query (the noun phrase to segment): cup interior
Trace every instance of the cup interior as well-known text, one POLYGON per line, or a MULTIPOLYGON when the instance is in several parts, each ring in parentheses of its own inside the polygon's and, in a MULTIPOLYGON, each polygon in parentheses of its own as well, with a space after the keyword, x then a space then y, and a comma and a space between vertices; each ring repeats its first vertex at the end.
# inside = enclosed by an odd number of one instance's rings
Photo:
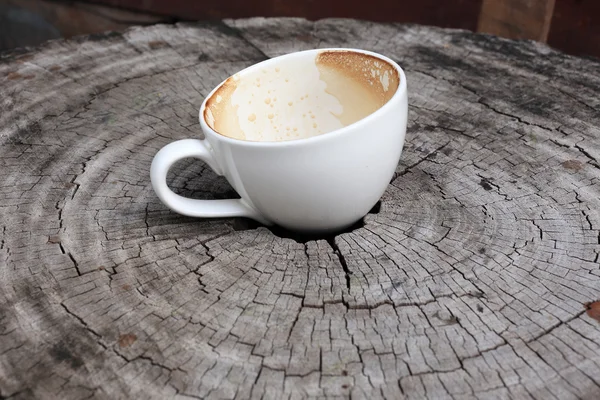
POLYGON ((397 67, 371 53, 340 49, 301 52, 279 57, 254 65, 229 78, 216 89, 205 102, 203 117, 210 128, 219 134, 240 140, 259 141, 280 141, 304 139, 328 133, 357 122, 378 110, 392 98, 400 86, 400 77, 397 67))

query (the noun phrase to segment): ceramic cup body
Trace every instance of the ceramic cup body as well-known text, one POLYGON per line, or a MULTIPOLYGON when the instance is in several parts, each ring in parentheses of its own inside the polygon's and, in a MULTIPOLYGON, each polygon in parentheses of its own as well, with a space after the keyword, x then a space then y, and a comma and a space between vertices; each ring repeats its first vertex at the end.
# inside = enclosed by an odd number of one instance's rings
POLYGON ((283 141, 254 141, 235 139, 219 134, 208 125, 205 116, 206 104, 218 87, 211 92, 200 108, 200 124, 206 140, 189 139, 177 141, 166 146, 157 153, 151 166, 151 178, 154 189, 161 201, 176 212, 193 217, 249 217, 267 225, 276 224, 288 229, 308 233, 337 231, 352 225, 365 216, 381 197, 392 178, 398 164, 403 147, 407 122, 407 87, 405 74, 395 62, 381 55, 363 50, 347 49, 326 49, 300 52, 274 58, 250 67, 238 74, 248 73, 254 68, 263 68, 287 58, 312 56, 319 51, 349 51, 367 54, 393 66, 399 77, 399 85, 391 99, 375 112, 356 122, 337 130, 313 137, 283 141), (204 161, 218 174, 224 176, 242 198, 227 200, 197 200, 185 198, 174 193, 167 187, 166 176, 169 169, 177 160, 193 156, 204 161))

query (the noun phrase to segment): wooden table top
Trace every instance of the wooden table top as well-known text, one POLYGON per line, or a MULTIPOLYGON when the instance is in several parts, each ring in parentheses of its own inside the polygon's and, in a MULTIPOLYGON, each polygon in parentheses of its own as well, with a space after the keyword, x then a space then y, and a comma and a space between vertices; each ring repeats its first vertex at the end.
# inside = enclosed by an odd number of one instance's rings
MULTIPOLYGON (((44 47, 0 56, 0 398, 31 399, 212 398, 492 399, 600 399, 600 302, 600 179, 600 61, 567 56, 537 43, 512 41, 456 30, 344 20, 259 19, 149 26, 125 32, 49 42, 44 47), (174 140, 202 136, 197 119, 199 105, 214 86, 238 70, 272 56, 315 47, 352 47, 376 51, 395 59, 407 72, 410 108, 406 142, 397 173, 377 208, 349 232, 309 241, 239 219, 203 220, 175 215, 158 200, 149 183, 149 166, 156 151, 174 140)), ((198 198, 228 198, 236 195, 226 181, 196 160, 178 163, 170 174, 171 186, 180 193, 198 198)))

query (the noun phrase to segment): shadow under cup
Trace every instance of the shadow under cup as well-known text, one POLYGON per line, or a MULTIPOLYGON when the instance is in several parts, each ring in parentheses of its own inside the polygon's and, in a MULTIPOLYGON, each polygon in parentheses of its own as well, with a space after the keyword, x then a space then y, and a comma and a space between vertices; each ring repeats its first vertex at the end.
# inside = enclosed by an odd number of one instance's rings
POLYGON ((259 142, 274 142, 304 139, 335 131, 363 119, 376 111, 389 101, 398 90, 400 79, 397 69, 386 61, 373 55, 350 50, 326 50, 314 52, 301 52, 278 58, 252 66, 234 75, 221 84, 206 101, 203 116, 208 126, 218 134, 240 140, 259 142))

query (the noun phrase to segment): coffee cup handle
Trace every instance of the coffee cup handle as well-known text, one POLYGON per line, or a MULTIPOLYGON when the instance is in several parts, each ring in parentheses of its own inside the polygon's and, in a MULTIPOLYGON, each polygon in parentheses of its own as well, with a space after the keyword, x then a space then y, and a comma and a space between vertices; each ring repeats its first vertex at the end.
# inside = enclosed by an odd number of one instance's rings
POLYGON ((219 175, 223 175, 222 171, 216 162, 209 147, 204 140, 190 139, 184 139, 169 144, 162 148, 155 156, 151 165, 150 175, 153 188, 160 200, 172 210, 180 214, 193 217, 213 218, 246 217, 254 219, 260 222, 267 223, 253 208, 247 205, 243 199, 207 200, 190 199, 179 195, 170 190, 166 180, 168 171, 175 162, 187 158, 196 158, 205 162, 219 175))

